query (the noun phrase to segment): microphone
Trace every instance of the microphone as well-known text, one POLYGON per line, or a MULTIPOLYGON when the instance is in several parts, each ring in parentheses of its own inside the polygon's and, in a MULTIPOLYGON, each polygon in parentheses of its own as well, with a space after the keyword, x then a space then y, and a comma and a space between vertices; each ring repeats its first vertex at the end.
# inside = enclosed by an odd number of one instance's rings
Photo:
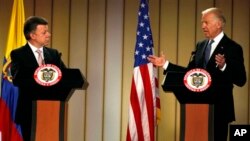
POLYGON ((59 66, 61 69, 62 64, 61 60, 62 54, 63 53, 59 52, 59 66))
POLYGON ((63 62, 61 56, 62 58, 62 53, 60 52, 58 53, 59 57, 58 60, 59 58, 58 62, 59 60, 59 68, 61 69, 66 68, 65 64, 63 62))
POLYGON ((189 57, 189 62, 187 67, 188 69, 193 66, 191 63, 194 58, 194 57, 196 53, 196 51, 192 51, 191 54, 190 59, 189 57))
POLYGON ((62 54, 63 53, 59 52, 59 58, 61 59, 62 54))
POLYGON ((196 51, 192 51, 191 54, 189 61, 190 62, 191 62, 196 53, 196 51))

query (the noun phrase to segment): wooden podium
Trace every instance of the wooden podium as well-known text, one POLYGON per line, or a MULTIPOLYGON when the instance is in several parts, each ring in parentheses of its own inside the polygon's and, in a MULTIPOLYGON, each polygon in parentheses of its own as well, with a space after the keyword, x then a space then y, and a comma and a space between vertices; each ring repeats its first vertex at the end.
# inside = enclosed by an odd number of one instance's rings
POLYGON ((62 72, 62 77, 60 81, 56 84, 52 86, 36 86, 32 90, 36 96, 36 100, 33 100, 32 107, 32 122, 31 141, 67 141, 67 111, 68 101, 76 89, 85 89, 88 87, 88 83, 84 77, 81 73, 79 69, 63 69, 62 72))
POLYGON ((165 92, 168 91, 172 91, 179 102, 181 106, 180 109, 181 113, 180 130, 180 141, 213 141, 214 137, 213 133, 214 133, 213 127, 214 123, 213 114, 214 113, 213 109, 213 105, 215 98, 215 94, 216 86, 212 85, 206 90, 202 92, 194 92, 188 89, 184 84, 184 77, 186 73, 187 72, 167 72, 164 82, 162 85, 162 87, 165 92))

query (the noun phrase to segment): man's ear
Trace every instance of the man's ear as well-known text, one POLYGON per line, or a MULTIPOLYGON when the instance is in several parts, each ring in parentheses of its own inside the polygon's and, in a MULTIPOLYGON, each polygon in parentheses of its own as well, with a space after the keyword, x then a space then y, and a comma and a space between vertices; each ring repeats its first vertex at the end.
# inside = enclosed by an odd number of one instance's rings
POLYGON ((30 38, 33 39, 37 38, 36 37, 36 35, 35 34, 31 32, 30 34, 30 38))
POLYGON ((217 27, 218 28, 222 28, 223 26, 223 24, 220 20, 219 23, 218 21, 216 25, 217 27))

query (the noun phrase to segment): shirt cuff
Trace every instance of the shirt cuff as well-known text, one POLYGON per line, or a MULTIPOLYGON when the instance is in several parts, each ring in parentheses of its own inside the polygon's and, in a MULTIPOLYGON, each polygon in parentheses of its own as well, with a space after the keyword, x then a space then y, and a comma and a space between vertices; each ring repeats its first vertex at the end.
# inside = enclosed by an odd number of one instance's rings
POLYGON ((226 64, 227 66, 226 62, 224 66, 222 69, 219 70, 224 71, 226 68, 226 64))
POLYGON ((166 70, 169 64, 169 60, 168 62, 167 60, 163 66, 163 69, 166 70))

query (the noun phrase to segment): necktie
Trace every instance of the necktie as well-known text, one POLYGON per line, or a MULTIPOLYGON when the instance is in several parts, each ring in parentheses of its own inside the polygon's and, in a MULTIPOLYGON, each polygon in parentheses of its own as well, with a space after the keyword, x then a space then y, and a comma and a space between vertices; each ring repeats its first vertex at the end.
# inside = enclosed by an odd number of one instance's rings
POLYGON ((43 65, 42 51, 38 49, 36 51, 38 54, 38 62, 39 66, 43 65))
POLYGON ((205 52, 205 59, 204 66, 206 66, 208 62, 210 57, 211 47, 211 46, 214 41, 215 40, 210 40, 206 47, 205 52))

